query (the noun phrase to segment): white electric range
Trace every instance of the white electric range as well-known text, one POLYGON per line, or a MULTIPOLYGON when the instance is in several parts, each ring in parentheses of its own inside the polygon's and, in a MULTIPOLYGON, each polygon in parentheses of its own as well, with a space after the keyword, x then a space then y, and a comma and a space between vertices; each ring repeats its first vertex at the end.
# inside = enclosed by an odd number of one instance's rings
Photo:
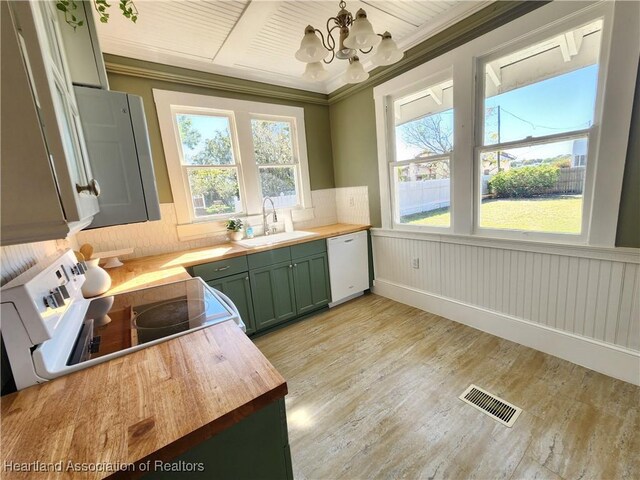
POLYGON ((210 287, 199 278, 190 279, 94 299, 86 299, 82 296, 81 287, 84 280, 85 264, 77 261, 73 252, 70 250, 42 261, 3 287, 0 293, 0 329, 17 390, 58 377, 220 322, 232 320, 245 332, 245 326, 233 302, 221 292, 210 287))

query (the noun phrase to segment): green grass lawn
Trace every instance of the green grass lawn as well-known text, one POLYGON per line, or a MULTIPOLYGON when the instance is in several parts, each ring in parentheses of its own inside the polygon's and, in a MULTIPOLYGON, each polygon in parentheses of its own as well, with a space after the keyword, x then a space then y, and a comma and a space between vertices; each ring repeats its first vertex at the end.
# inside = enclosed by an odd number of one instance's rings
MULTIPOLYGON (((581 196, 562 196, 560 197, 548 197, 525 199, 500 199, 483 201, 481 208, 480 221, 480 227, 485 228, 522 230, 579 234, 581 230, 581 220, 582 200, 581 196)), ((448 207, 424 213, 420 213, 402 217, 402 223, 418 225, 441 226, 450 226, 450 215, 448 207)))

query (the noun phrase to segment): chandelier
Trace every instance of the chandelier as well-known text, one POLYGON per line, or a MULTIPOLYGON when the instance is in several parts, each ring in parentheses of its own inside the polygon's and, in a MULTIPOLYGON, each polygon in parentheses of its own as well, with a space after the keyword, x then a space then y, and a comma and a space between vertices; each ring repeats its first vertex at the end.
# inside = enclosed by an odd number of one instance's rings
POLYGON ((302 78, 311 81, 321 81, 327 78, 328 74, 323 65, 331 63, 335 59, 348 60, 349 64, 342 78, 347 83, 358 83, 367 79, 370 75, 364 70, 357 53, 368 54, 377 46, 376 52, 371 58, 374 65, 381 66, 390 65, 400 60, 404 54, 398 48, 391 35, 388 31, 383 34, 376 34, 363 9, 358 10, 354 19, 351 13, 346 10, 346 2, 342 0, 339 4, 340 10, 336 16, 328 19, 326 26, 326 39, 321 30, 317 29, 310 25, 305 28, 304 35, 299 49, 295 54, 296 59, 307 64, 302 78), (334 32, 339 35, 339 39, 334 38, 334 32))

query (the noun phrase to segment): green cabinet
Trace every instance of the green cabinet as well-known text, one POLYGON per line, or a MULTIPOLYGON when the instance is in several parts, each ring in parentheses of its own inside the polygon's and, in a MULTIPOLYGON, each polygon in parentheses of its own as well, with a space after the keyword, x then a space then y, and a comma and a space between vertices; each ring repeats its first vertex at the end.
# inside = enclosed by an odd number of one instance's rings
POLYGON ((249 276, 248 272, 238 274, 208 281, 207 284, 216 289, 222 292, 230 298, 237 308, 243 321, 246 326, 246 333, 249 335, 255 333, 256 329, 254 317, 254 311, 249 276))
POLYGON ((281 398, 192 448, 178 457, 161 464, 164 468, 160 469, 156 460, 150 462, 150 471, 143 478, 149 480, 228 480, 293 480, 293 476, 285 407, 285 400, 281 398))
POLYGON ((295 296, 298 315, 302 315, 323 307, 327 305, 330 301, 330 292, 327 255, 326 252, 300 259, 294 260, 293 267, 295 290, 295 296))
POLYGON ((194 266, 188 269, 191 275, 201 277, 207 284, 228 296, 237 307, 249 335, 262 331, 297 317, 302 316, 324 307, 330 302, 330 287, 326 241, 320 239, 252 254, 194 266))
POLYGON ((251 291, 254 307, 254 316, 256 328, 259 331, 278 324, 293 318, 297 315, 294 284, 293 266, 290 261, 254 269, 249 271, 251 291))

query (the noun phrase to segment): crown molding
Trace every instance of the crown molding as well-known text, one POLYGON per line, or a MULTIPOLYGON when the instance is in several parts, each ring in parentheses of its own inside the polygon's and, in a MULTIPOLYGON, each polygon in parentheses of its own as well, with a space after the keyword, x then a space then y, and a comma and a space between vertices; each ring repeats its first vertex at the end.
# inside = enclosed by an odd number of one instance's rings
POLYGON ((449 51, 546 4, 550 1, 497 1, 440 32, 407 51, 404 58, 391 66, 378 68, 372 71, 368 80, 358 84, 341 88, 328 95, 328 103, 331 105, 359 92, 377 85, 449 51))
POLYGON ((110 54, 109 59, 105 58, 105 66, 108 73, 168 82, 256 96, 288 101, 321 105, 328 105, 328 99, 326 94, 305 91, 276 86, 270 84, 245 80, 240 84, 237 78, 217 75, 204 72, 192 72, 187 69, 148 62, 143 62, 147 64, 151 63, 152 67, 146 67, 129 64, 138 62, 132 59, 127 59, 126 63, 113 58, 110 54))

